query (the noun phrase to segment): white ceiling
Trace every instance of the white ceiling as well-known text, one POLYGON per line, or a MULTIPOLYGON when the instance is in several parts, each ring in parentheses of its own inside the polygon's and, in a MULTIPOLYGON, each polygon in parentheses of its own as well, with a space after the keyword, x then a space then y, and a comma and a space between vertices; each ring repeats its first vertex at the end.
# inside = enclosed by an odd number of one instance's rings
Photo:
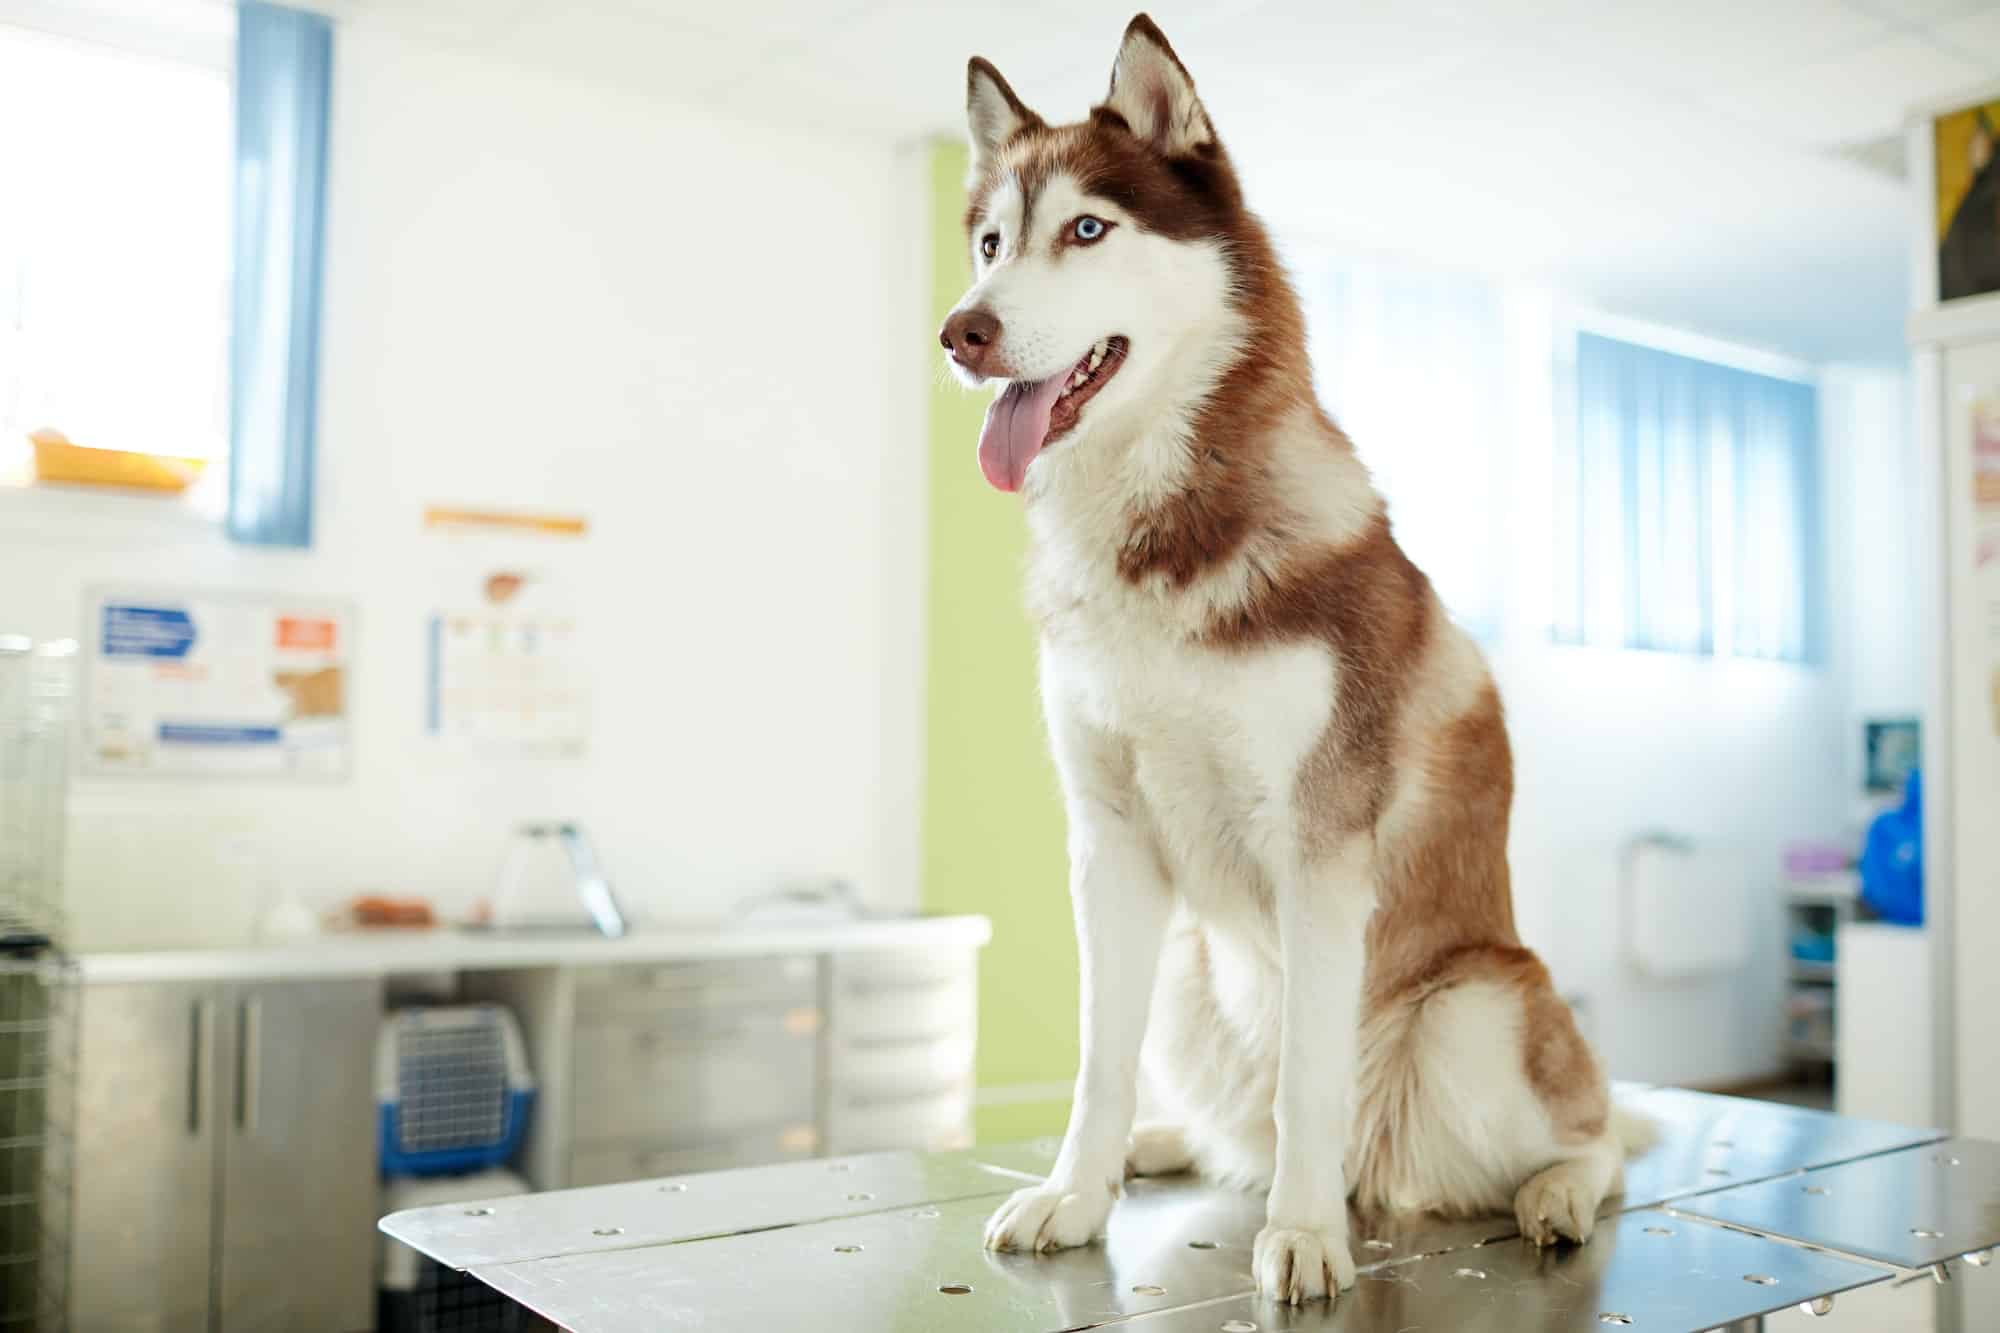
MULTIPOLYGON (((2000 2, 1987 0, 1321 0, 1160 0, 1149 7, 1195 75, 1216 125, 1241 164, 1253 200, 1283 232, 1547 281, 1590 305, 1823 360, 1897 357, 1907 293, 1908 204, 1903 183, 1883 171, 1883 140, 1899 132, 1906 109, 2000 79, 2000 2)), ((901 139, 960 131, 964 62, 975 52, 995 61, 1026 101, 1053 118, 1074 118, 1102 91, 1117 40, 1136 0, 1022 0, 973 6, 876 0, 324 0, 344 16, 407 24, 463 46, 740 115, 901 139)))

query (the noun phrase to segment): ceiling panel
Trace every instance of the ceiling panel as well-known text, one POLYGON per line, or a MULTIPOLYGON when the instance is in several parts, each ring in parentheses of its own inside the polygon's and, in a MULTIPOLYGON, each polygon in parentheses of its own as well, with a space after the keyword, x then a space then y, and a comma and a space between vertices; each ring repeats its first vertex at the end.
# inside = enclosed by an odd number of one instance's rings
POLYGON ((1915 35, 1906 34, 1876 42, 1863 49, 1798 66, 1783 75, 1713 96, 1711 104, 1783 139, 1809 146, 1831 146, 1877 138, 1900 127, 1910 106, 1945 97, 1982 78, 1982 69, 1971 61, 1945 51, 1915 35))
POLYGON ((1412 2, 1402 6, 1266 6, 1244 22, 1218 28, 1181 53, 1220 128, 1261 115, 1270 119, 1298 120, 1335 135, 1354 120, 1360 106, 1414 86, 1437 86, 1457 69, 1491 58, 1487 28, 1468 17, 1464 6, 1412 2))
POLYGON ((835 30, 872 6, 866 0, 696 0, 554 0, 554 7, 599 8, 732 37, 759 48, 784 40, 835 30))
POLYGON ((2000 6, 1965 15, 1938 25, 1929 31, 1932 40, 1980 65, 1990 75, 2000 75, 2000 6))
POLYGON ((1892 19, 1900 23, 1920 25, 2000 7, 1994 0, 1853 0, 1855 7, 1892 19))
POLYGON ((1743 84, 1813 60, 1862 47, 1891 33, 1889 22, 1836 0, 1676 0, 1672 4, 1588 5, 1548 32, 1549 40, 1588 68, 1611 70, 1674 91, 1706 90, 1743 84))
MULTIPOLYGON (((1608 5, 1599 0, 1164 0, 1146 4, 1187 62, 1244 174, 1250 197, 1281 230, 1467 269, 1527 274, 1624 313, 1777 346, 1801 356, 1895 354, 1905 289, 1907 203, 1896 181, 1828 149, 1893 135, 1907 108, 2000 76, 2000 4, 1942 0, 1686 0, 1608 5)), ((964 62, 975 53, 995 61, 1027 102, 1053 119, 1075 119, 1102 93, 1120 34, 1140 0, 1029 0, 989 7, 881 0, 319 0, 352 19, 399 23, 433 38, 600 85, 661 95, 719 115, 898 141, 963 133, 964 62)))
POLYGON ((583 5, 562 9, 535 4, 503 28, 492 40, 492 50, 501 56, 590 82, 685 102, 706 100, 757 64, 761 47, 664 17, 614 5, 583 5))
MULTIPOLYGON (((1122 33, 1136 9, 1134 0, 1027 0, 1007 6, 1003 22, 989 17, 989 11, 904 0, 880 0, 817 40, 800 59, 849 82, 858 103, 895 103, 911 110, 904 132, 958 132, 962 127, 966 62, 976 54, 993 62, 1024 101, 1052 120, 1076 120, 1103 94, 1122 33)), ((1254 7, 1254 0, 1167 0, 1147 7, 1170 41, 1182 46, 1254 7)))

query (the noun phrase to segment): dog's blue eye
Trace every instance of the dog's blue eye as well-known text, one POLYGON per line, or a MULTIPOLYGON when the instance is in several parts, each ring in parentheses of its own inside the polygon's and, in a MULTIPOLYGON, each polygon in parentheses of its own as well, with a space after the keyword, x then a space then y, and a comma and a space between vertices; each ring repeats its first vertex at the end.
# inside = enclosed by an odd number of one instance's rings
POLYGON ((1078 240, 1086 242, 1094 241, 1102 237, 1107 229, 1107 224, 1098 218, 1086 215, 1077 219, 1074 225, 1074 234, 1078 240))

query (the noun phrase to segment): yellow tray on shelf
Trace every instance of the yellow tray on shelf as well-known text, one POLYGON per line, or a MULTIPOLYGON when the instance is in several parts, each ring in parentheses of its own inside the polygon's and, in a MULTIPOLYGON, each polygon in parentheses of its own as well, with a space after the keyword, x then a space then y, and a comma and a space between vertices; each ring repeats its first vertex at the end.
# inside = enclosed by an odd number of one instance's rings
POLYGON ((173 493, 183 492, 197 480, 207 465, 207 459, 170 456, 78 446, 56 431, 39 430, 29 435, 34 447, 34 476, 36 481, 142 489, 173 493))

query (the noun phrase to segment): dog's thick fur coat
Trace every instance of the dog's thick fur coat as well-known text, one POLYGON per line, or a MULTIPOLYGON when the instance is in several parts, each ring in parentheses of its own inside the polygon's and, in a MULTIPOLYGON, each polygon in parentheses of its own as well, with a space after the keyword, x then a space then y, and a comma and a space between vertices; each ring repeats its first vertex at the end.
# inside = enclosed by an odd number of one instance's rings
POLYGON ((1058 375, 1089 388, 1014 476, 1033 532, 1028 597, 1041 632, 1042 689, 1070 826, 1071 887, 1082 960, 1082 1061, 1069 1128, 1050 1180, 1013 1196, 988 1224, 991 1247, 1044 1249, 1084 1244, 1102 1229, 1125 1175, 1199 1169, 1271 1190, 1253 1268, 1263 1290, 1297 1302, 1353 1283, 1347 1200, 1369 1210, 1513 1211, 1534 1241, 1584 1240, 1624 1161, 1602 1074, 1540 963, 1516 936, 1505 853, 1513 778, 1501 703, 1481 656, 1401 549, 1355 449, 1315 400, 1299 304, 1181 63, 1144 15, 1126 30, 1107 99, 1084 122, 1053 127, 1025 107, 990 64, 972 61, 968 94, 973 149, 967 227, 977 278, 943 335, 960 369, 1026 397, 1058 375), (1160 1122, 1134 1125, 1141 1076, 1160 1122))

